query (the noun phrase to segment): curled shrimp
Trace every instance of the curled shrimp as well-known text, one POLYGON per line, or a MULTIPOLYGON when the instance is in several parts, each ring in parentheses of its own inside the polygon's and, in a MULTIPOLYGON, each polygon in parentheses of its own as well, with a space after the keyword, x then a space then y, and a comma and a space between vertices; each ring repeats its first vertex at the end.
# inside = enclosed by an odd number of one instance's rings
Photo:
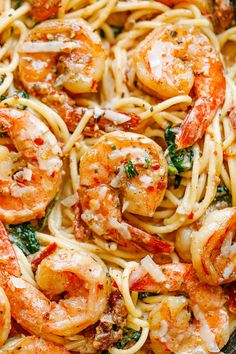
POLYGON ((82 212, 81 218, 95 234, 112 240, 123 246, 138 249, 143 248, 152 253, 161 252, 171 252, 172 248, 167 242, 161 241, 155 236, 151 235, 128 224, 122 220, 121 204, 122 202, 122 211, 126 211, 147 217, 151 217, 162 200, 167 186, 167 164, 161 148, 152 140, 139 134, 117 131, 105 135, 90 149, 82 156, 80 163, 80 184, 79 193, 82 212))
POLYGON ((48 204, 55 196, 60 182, 62 162, 60 156, 61 150, 55 137, 44 123, 29 112, 30 111, 7 108, 0 108, 0 121, 1 131, 7 134, 11 140, 10 144, 6 146, 0 146, 1 155, 0 158, 0 218, 3 222, 10 223, 21 223, 36 218, 42 217, 48 204))
POLYGON ((0 354, 26 354, 30 353, 45 354, 69 354, 70 352, 66 350, 63 346, 57 345, 51 342, 47 341, 42 338, 40 338, 33 336, 26 336, 28 337, 17 338, 9 340, 0 350, 0 354))
POLYGON ((91 325, 96 323, 105 309, 107 304, 108 293, 110 289, 104 265, 95 261, 88 253, 81 253, 65 249, 57 249, 51 254, 45 257, 38 266, 36 273, 36 279, 39 289, 37 289, 29 283, 21 278, 19 264, 17 269, 13 272, 11 263, 2 264, 2 259, 8 258, 11 246, 9 244, 4 248, 0 248, 0 283, 4 290, 11 306, 11 315, 16 321, 20 325, 29 332, 47 339, 56 340, 57 336, 68 336, 76 334, 91 325), (49 299, 61 297, 63 297, 57 302, 49 299))
POLYGON ((67 91, 74 94, 96 92, 98 85, 103 73, 105 61, 105 52, 102 46, 102 42, 97 34, 93 32, 89 25, 81 19, 62 20, 52 20, 46 21, 33 28, 26 39, 21 49, 19 65, 19 70, 20 78, 24 86, 29 93, 40 98, 45 103, 56 110, 68 125, 69 129, 74 130, 74 122, 78 122, 81 118, 81 111, 76 105, 75 100, 68 95, 67 91))
POLYGON ((151 345, 154 353, 166 353, 172 351, 176 354, 208 353, 217 352, 227 343, 230 334, 228 313, 224 306, 227 298, 224 294, 222 287, 213 287, 200 281, 197 277, 192 265, 188 264, 179 263, 177 264, 168 264, 160 266, 157 265, 157 272, 162 275, 160 282, 155 279, 141 266, 131 274, 129 281, 131 290, 138 291, 148 291, 162 293, 187 294, 189 299, 183 296, 168 296, 159 304, 154 307, 149 316, 151 345), (190 311, 188 306, 192 307, 193 319, 190 311))
POLYGON ((7 297, 3 289, 0 286, 0 346, 2 346, 4 344, 7 339, 10 332, 11 326, 11 320, 10 305, 7 297))
POLYGON ((134 62, 137 75, 145 90, 163 99, 189 93, 193 88, 195 99, 193 107, 184 120, 176 137, 176 142, 178 149, 183 148, 193 145, 197 140, 201 138, 217 112, 221 107, 225 98, 225 79, 219 53, 214 49, 209 40, 199 29, 190 26, 182 25, 161 25, 149 34, 137 47, 134 57, 134 62))
POLYGON ((53 16, 55 16, 61 4, 61 0, 29 0, 29 2, 32 6, 30 13, 36 21, 43 21, 53 16))
MULTIPOLYGON (((208 14, 212 12, 212 8, 213 8, 211 0, 185 0, 184 2, 187 3, 196 5, 201 10, 203 14, 208 14)), ((164 4, 168 6, 172 6, 177 5, 181 3, 183 3, 183 0, 155 0, 157 1, 164 4)))
POLYGON ((213 285, 217 285, 231 282, 236 280, 236 239, 235 235, 236 217, 236 208, 232 207, 214 211, 207 216, 203 223, 202 227, 197 231, 192 233, 191 252, 193 265, 199 278, 203 281, 213 285))

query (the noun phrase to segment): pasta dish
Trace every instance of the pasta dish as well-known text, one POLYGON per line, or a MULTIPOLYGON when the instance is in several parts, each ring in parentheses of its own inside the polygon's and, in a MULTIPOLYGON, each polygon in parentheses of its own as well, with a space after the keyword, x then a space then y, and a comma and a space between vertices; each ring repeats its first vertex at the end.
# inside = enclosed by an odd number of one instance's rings
POLYGON ((232 0, 20 0, 0 0, 0 353, 161 354, 185 354, 236 353, 236 85, 236 2, 232 0))

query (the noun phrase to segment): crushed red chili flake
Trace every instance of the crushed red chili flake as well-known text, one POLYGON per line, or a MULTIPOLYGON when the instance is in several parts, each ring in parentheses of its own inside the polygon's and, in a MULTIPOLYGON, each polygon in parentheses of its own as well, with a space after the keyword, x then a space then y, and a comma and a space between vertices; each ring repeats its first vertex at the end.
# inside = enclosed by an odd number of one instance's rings
POLYGON ((38 137, 39 138, 35 138, 34 141, 36 145, 40 146, 44 144, 44 140, 42 138, 38 137))
POLYGON ((155 170, 159 170, 160 169, 160 165, 157 163, 156 163, 152 165, 152 169, 155 170))
POLYGON ((194 213, 192 212, 188 215, 188 219, 192 220, 194 217, 194 213))
POLYGON ((152 186, 148 186, 147 189, 149 191, 154 191, 156 189, 152 186))

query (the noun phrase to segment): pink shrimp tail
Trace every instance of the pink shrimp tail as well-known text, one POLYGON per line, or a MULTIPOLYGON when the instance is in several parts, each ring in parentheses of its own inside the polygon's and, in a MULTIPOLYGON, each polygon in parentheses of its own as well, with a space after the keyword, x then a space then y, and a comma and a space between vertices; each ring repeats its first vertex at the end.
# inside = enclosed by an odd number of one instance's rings
POLYGON ((147 251, 153 254, 162 253, 168 253, 168 254, 173 252, 173 246, 169 243, 160 239, 155 235, 151 235, 141 230, 134 227, 129 227, 129 230, 131 235, 132 243, 138 244, 141 248, 142 249, 147 251))
POLYGON ((195 81, 195 93, 198 98, 195 103, 193 108, 184 120, 182 124, 179 132, 176 138, 177 149, 182 149, 193 145, 197 141, 202 138, 207 128, 212 122, 218 110, 223 105, 225 98, 226 83, 225 78, 222 72, 222 66, 221 62, 216 62, 212 67, 209 72, 209 76, 200 75, 196 76, 195 81))

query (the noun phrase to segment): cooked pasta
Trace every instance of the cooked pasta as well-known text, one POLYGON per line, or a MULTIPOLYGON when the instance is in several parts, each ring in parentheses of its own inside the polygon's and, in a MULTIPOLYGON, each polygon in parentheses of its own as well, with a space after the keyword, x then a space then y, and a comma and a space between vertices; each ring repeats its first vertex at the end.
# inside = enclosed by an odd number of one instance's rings
POLYGON ((0 307, 0 345, 0 353, 26 352, 59 353, 107 353, 116 354, 153 353, 198 354, 223 352, 236 326, 235 294, 236 270, 235 222, 236 208, 236 145, 235 138, 236 116, 236 32, 233 1, 115 0, 0 0, 0 307), (11 316, 15 322, 10 326, 11 316))

